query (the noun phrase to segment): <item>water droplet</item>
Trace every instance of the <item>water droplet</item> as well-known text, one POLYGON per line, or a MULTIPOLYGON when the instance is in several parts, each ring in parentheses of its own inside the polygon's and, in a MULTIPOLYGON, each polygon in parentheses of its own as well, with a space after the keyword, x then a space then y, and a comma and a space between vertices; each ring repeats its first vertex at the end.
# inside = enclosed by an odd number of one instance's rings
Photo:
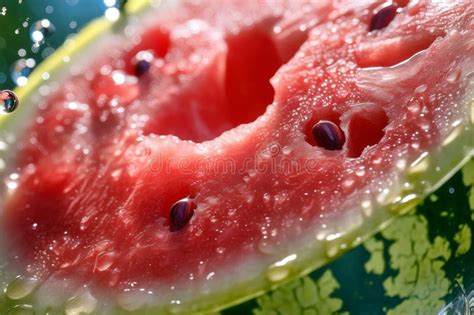
POLYGON ((50 36, 55 32, 55 28, 53 24, 47 19, 43 19, 34 23, 30 29, 30 37, 32 41, 36 44, 39 44, 43 42, 45 38, 50 36))
POLYGON ((408 110, 414 114, 420 113, 421 107, 418 101, 416 100, 412 100, 408 102, 407 106, 408 110))
POLYGON ((77 23, 76 21, 72 21, 69 23, 69 27, 72 29, 76 29, 78 24, 77 23))
POLYGON ((334 257, 338 254, 339 250, 339 246, 337 244, 329 243, 326 250, 326 254, 329 258, 333 258, 334 257))
POLYGON ((18 300, 23 298, 30 294, 36 287, 38 283, 38 280, 34 278, 27 278, 22 276, 18 276, 12 281, 8 284, 6 288, 5 293, 7 297, 13 300, 18 300))
POLYGON ((122 174, 122 169, 117 169, 111 172, 111 177, 116 181, 118 181, 120 178, 122 174))
POLYGON ((405 196, 397 198, 399 200, 395 200, 394 207, 395 205, 395 210, 400 214, 404 214, 408 212, 413 209, 415 205, 419 203, 421 199, 419 197, 417 194, 409 194, 405 196))
POLYGON ((355 181, 354 179, 350 178, 348 179, 346 179, 342 184, 344 187, 349 189, 350 188, 354 185, 355 181))
POLYGON ((290 273, 290 269, 286 267, 282 267, 272 266, 267 269, 267 278, 272 282, 279 282, 284 280, 288 277, 290 273))
POLYGON ((18 56, 21 57, 25 57, 26 55, 26 50, 22 48, 23 49, 19 49, 18 52, 18 56))
POLYGON ((416 173, 423 172, 427 170, 429 166, 429 158, 428 160, 429 153, 427 152, 423 152, 420 156, 411 163, 409 172, 412 173, 416 173))
POLYGON ((422 93, 426 92, 427 88, 427 85, 425 84, 423 84, 419 86, 414 90, 415 95, 416 94, 424 94, 422 93))
POLYGON ((268 203, 271 199, 271 195, 268 193, 264 193, 263 198, 264 201, 268 203))
POLYGON ((326 236, 326 241, 333 241, 341 237, 342 236, 341 233, 334 233, 332 234, 328 234, 330 235, 326 236))
POLYGON ((459 67, 455 67, 448 73, 446 79, 448 83, 454 83, 458 82, 461 77, 461 71, 459 67))
POLYGON ((275 265, 272 266, 281 267, 288 266, 291 262, 297 259, 297 255, 296 254, 292 254, 288 256, 273 264, 275 265))
POLYGON ((282 149, 282 154, 287 155, 289 155, 292 151, 291 147, 289 146, 284 146, 282 149))
POLYGON ((19 102, 18 98, 14 92, 9 90, 2 90, 4 91, 0 91, 0 113, 10 113, 17 109, 19 102))
POLYGON ((365 174, 365 170, 362 166, 361 168, 357 169, 355 172, 356 175, 360 177, 364 176, 365 174))
POLYGON ((45 9, 45 12, 48 14, 50 14, 54 12, 54 7, 49 5, 49 7, 48 5, 45 9))
POLYGON ((399 159, 396 163, 397 168, 401 171, 403 171, 406 167, 406 160, 402 159, 400 161, 399 159))
POLYGON ((384 205, 388 204, 394 197, 391 193, 391 192, 393 193, 390 189, 386 188, 385 188, 377 195, 376 199, 379 204, 384 205))
POLYGON ((371 201, 367 200, 363 201, 362 201, 361 205, 362 209, 362 213, 367 217, 370 217, 372 215, 373 211, 372 205, 371 201))
POLYGON ((173 204, 170 210, 170 231, 173 232, 180 230, 186 226, 194 214, 196 208, 195 204, 191 198, 187 197, 180 200, 173 204))
POLYGON ((206 280, 210 280, 211 279, 215 276, 215 272, 210 272, 208 275, 207 273, 206 280))
POLYGON ((107 253, 102 253, 98 254, 96 260, 94 269, 99 271, 100 272, 107 270, 112 266, 115 260, 115 254, 112 252, 105 252, 107 253))
POLYGON ((11 75, 12 79, 18 86, 22 86, 26 85, 28 81, 28 77, 32 71, 36 64, 35 60, 31 58, 25 59, 22 58, 15 62, 12 68, 11 75))
POLYGON ((93 312, 96 307, 97 303, 97 299, 96 299, 87 291, 79 294, 71 298, 66 302, 65 307, 65 311, 66 315, 71 315, 88 314, 93 312))
POLYGON ((456 128, 443 140, 442 144, 443 146, 447 146, 448 145, 455 140, 461 135, 464 128, 461 126, 456 128))
POLYGON ((182 304, 181 300, 177 299, 173 299, 175 300, 171 300, 167 309, 168 309, 169 313, 173 314, 177 314, 182 312, 183 309, 181 305, 182 304))
POLYGON ((420 123, 419 121, 419 125, 422 130, 426 132, 428 132, 429 131, 431 127, 429 122, 425 121, 421 121, 420 123))
POLYGON ((275 247, 272 243, 267 240, 269 239, 261 239, 258 244, 258 250, 264 254, 271 254, 275 253, 276 248, 275 247))

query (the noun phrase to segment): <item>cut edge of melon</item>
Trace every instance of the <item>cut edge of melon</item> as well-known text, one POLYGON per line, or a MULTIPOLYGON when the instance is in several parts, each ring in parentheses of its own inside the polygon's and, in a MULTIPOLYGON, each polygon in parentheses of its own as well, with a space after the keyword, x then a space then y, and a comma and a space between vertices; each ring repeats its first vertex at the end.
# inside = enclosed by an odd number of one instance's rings
MULTIPOLYGON (((411 211, 445 183, 466 164, 474 157, 474 130, 473 125, 469 120, 458 126, 447 139, 453 134, 459 134, 435 154, 431 153, 409 169, 407 173, 400 173, 401 177, 413 184, 413 188, 409 190, 404 189, 400 190, 400 194, 392 194, 395 198, 383 206, 373 207, 371 215, 364 214, 363 207, 356 207, 346 213, 337 217, 337 220, 347 222, 346 228, 328 226, 327 230, 332 231, 320 240, 314 235, 301 239, 287 247, 300 249, 282 254, 280 259, 268 267, 266 271, 254 279, 234 285, 229 292, 206 296, 204 302, 197 299, 182 305, 184 313, 190 312, 194 314, 220 311, 249 300, 307 274, 334 260, 344 253, 359 245, 376 233, 384 229, 398 217, 411 211), (426 170, 422 173, 420 163, 428 163, 428 169, 434 169, 439 167, 439 171, 432 172, 427 176, 426 170), (362 218, 360 225, 354 221, 354 215, 362 218), (428 180, 431 184, 429 188, 423 188, 428 180), (456 131, 462 128, 463 132, 456 131), (451 156, 450 160, 445 158, 451 156), (216 305, 213 309, 212 304, 216 305)), ((474 102, 466 106, 473 106, 474 102)), ((143 314, 139 311, 135 314, 143 314)))
MULTIPOLYGON (((443 184, 474 156, 474 102, 468 100, 466 106, 466 118, 461 124, 454 128, 451 134, 444 140, 445 144, 426 155, 412 161, 417 163, 398 173, 400 182, 409 182, 413 184, 412 188, 391 192, 392 200, 386 200, 383 204, 372 208, 370 213, 361 206, 357 206, 338 216, 336 220, 347 222, 347 224, 327 228, 327 235, 309 235, 296 241, 285 248, 299 248, 298 252, 289 250, 257 277, 241 282, 234 282, 227 287, 212 291, 217 293, 200 296, 196 299, 190 299, 179 305, 148 305, 129 313, 138 314, 147 314, 151 312, 204 314, 217 312, 256 297, 268 291, 306 274, 332 261, 345 252, 358 245, 378 231, 383 230, 398 216, 409 212, 443 184), (426 186, 424 182, 430 181, 430 185, 426 186), (360 223, 353 218, 361 218, 360 223), (433 170, 439 167, 438 171, 433 170)), ((15 90, 21 102, 18 111, 12 114, 0 116, 0 131, 15 130, 18 125, 14 123, 33 109, 21 103, 27 104, 38 88, 45 83, 41 75, 47 71, 51 76, 50 82, 64 69, 74 62, 74 57, 79 55, 83 49, 87 49, 99 38, 106 35, 115 26, 121 26, 117 23, 102 18, 90 22, 77 36, 69 40, 50 57, 38 66, 29 77, 28 84, 15 90), (64 57, 70 57, 71 63, 64 63, 64 57)), ((128 3, 126 9, 130 14, 137 14, 151 5, 151 0, 135 0, 128 3)), ((5 306, 0 305, 0 310, 5 306)))

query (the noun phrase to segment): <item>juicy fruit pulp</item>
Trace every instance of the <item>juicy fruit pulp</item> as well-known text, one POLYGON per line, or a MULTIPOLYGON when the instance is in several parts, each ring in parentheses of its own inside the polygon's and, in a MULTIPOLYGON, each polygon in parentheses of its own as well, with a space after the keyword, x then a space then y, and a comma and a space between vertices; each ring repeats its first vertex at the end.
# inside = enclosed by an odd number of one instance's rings
MULTIPOLYGON (((468 1, 408 3, 385 28, 369 32, 373 12, 384 3, 324 2, 305 4, 293 2, 273 4, 230 1, 181 5, 157 16, 144 27, 132 22, 125 35, 132 46, 123 47, 124 38, 112 38, 107 55, 94 58, 89 66, 65 81, 60 88, 38 104, 41 109, 19 143, 9 189, 5 194, 3 231, 10 262, 23 275, 51 283, 65 278, 72 293, 86 283, 95 296, 106 292, 125 309, 135 309, 146 303, 171 303, 176 309, 196 292, 213 296, 220 289, 230 295, 225 302, 236 300, 302 271, 299 261, 324 261, 320 253, 315 257, 301 249, 322 246, 330 258, 349 245, 338 242, 344 234, 363 225, 394 200, 403 206, 427 193, 436 182, 416 181, 426 168, 430 154, 440 154, 438 148, 470 132, 473 60, 473 7, 468 1), (312 128, 323 120, 345 133, 341 150, 325 150, 312 128), (137 72, 138 55, 145 50, 153 53, 149 70, 137 72), (196 207, 192 212, 176 202, 191 194, 196 207), (231 289, 256 279, 259 283, 231 296, 231 289), (268 285, 258 278, 267 267, 268 285), (172 223, 174 210, 182 219, 172 223)), ((472 149, 472 143, 455 147, 468 155, 472 149)), ((213 305, 212 298, 196 307, 213 305)))

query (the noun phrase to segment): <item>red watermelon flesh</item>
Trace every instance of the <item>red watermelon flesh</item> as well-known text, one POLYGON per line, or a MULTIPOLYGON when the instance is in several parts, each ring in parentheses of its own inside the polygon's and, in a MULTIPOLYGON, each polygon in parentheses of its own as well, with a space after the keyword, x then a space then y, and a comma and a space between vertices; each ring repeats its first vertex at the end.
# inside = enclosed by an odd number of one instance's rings
MULTIPOLYGON (((41 99, 37 116, 18 143, 13 176, 15 187, 5 192, 2 235, 7 247, 9 266, 20 274, 42 280, 66 279, 71 287, 87 284, 95 294, 118 296, 124 292, 150 292, 149 304, 190 299, 193 290, 211 294, 257 278, 268 266, 286 257, 281 264, 299 259, 302 247, 338 237, 385 205, 410 190, 410 163, 438 153, 453 133, 470 129, 474 60, 474 5, 468 0, 436 1, 399 1, 398 12, 385 28, 369 31, 370 20, 387 3, 377 1, 234 1, 196 1, 148 14, 139 22, 133 20, 126 35, 113 37, 108 44, 92 53, 87 67, 65 80, 50 96, 41 99), (330 151, 316 145, 310 129, 320 120, 330 120, 343 130, 346 142, 341 150, 330 151), (175 202, 189 196, 196 206, 192 219, 180 231, 170 232, 170 210, 175 202), (138 78, 134 71, 134 55, 146 49, 155 56, 148 72, 138 78)), ((417 192, 429 191, 435 183, 420 181, 417 192)), ((460 148, 466 156, 472 149, 472 143, 460 148)))

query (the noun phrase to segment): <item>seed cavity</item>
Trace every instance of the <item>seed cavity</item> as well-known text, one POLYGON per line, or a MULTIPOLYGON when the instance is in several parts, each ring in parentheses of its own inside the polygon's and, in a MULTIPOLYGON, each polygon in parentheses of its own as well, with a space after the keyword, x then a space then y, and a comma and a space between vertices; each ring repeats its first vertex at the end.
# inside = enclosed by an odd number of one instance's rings
POLYGON ((16 110, 18 106, 19 102, 18 98, 14 92, 9 90, 2 90, 4 91, 0 91, 0 113, 2 112, 6 113, 10 113, 16 110))
POLYGON ((399 11, 400 7, 395 3, 391 3, 387 5, 386 5, 381 8, 376 12, 374 14, 370 22, 369 31, 372 31, 382 29, 388 26, 390 23, 395 17, 399 11))
POLYGON ((374 104, 370 105, 362 106, 350 114, 350 119, 348 123, 348 138, 347 142, 348 156, 354 158, 361 156, 365 149, 379 143, 385 134, 385 129, 389 122, 389 118, 382 107, 374 104))
POLYGON ((187 197, 178 201, 171 206, 170 213, 170 231, 173 232, 178 231, 184 228, 188 223, 194 214, 196 207, 196 205, 191 197, 187 197))
POLYGON ((344 134, 338 125, 337 125, 331 121, 325 120, 321 120, 315 124, 312 128, 312 134, 315 141, 317 145, 324 148, 328 150, 341 150, 345 142, 345 138, 344 134))

